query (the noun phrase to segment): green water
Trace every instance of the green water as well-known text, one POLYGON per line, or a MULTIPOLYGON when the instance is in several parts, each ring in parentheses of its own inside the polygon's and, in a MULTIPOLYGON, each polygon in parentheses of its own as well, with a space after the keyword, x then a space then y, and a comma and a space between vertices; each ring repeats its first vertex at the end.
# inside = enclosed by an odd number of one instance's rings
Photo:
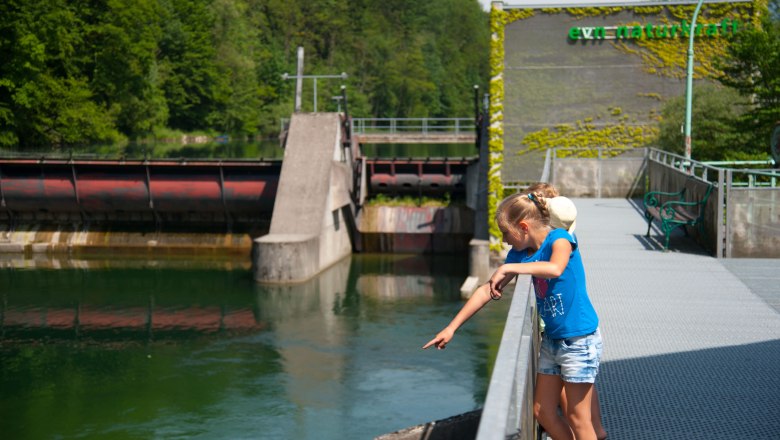
POLYGON ((0 432, 4 439, 164 438, 229 439, 363 439, 478 408, 484 399, 489 372, 498 345, 509 301, 494 302, 465 325, 445 351, 424 351, 420 349, 460 308, 459 288, 468 267, 466 258, 442 257, 353 255, 306 284, 276 288, 255 284, 246 261, 38 260, 0 259, 0 432))

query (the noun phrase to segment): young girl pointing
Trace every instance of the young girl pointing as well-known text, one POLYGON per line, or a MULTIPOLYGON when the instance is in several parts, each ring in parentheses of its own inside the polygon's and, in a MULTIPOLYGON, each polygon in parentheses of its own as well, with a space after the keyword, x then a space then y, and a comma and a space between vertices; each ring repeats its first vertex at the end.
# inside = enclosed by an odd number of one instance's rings
POLYGON ((546 199, 539 193, 513 195, 504 199, 498 207, 496 219, 505 241, 518 251, 511 253, 506 263, 495 272, 489 282, 489 289, 478 289, 448 326, 422 348, 445 348, 458 328, 493 298, 499 298, 504 287, 518 274, 532 275, 535 288, 538 312, 546 324, 542 339, 534 402, 534 415, 552 439, 597 440, 591 420, 591 397, 602 351, 601 337, 598 328, 598 318, 587 294, 584 268, 576 242, 566 230, 550 228, 546 199), (557 412, 562 388, 566 390, 566 420, 557 412))

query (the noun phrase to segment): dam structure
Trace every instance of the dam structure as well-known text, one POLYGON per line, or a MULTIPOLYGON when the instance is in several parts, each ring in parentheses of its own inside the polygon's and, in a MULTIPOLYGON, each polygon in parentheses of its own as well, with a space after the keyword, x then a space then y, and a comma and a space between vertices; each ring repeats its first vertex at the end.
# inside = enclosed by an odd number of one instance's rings
POLYGON ((385 142, 472 143, 477 139, 472 118, 423 119, 410 125, 408 119, 358 119, 356 124, 346 113, 294 113, 285 132, 282 159, 104 158, 4 153, 0 159, 0 253, 32 255, 109 255, 113 254, 210 256, 243 255, 253 260, 256 281, 275 283, 301 282, 312 277, 351 252, 434 253, 467 251, 475 232, 475 207, 480 179, 477 155, 465 157, 366 157, 361 151, 361 143, 385 142), (376 206, 365 202, 370 196, 381 194, 391 198, 398 196, 450 198, 458 201, 447 206, 376 206))

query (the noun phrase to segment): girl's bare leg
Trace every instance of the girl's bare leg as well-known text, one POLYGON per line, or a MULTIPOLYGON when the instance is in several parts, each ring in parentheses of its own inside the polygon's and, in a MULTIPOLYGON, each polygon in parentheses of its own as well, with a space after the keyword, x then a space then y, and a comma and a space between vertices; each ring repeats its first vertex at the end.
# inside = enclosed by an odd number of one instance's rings
POLYGON ((593 392, 594 386, 590 383, 580 383, 564 382, 566 398, 566 405, 565 405, 568 423, 574 433, 574 437, 578 440, 598 440, 592 423, 591 404, 593 397, 593 392))
POLYGON ((574 440, 575 438, 569 426, 563 418, 558 414, 559 398, 564 384, 560 376, 555 375, 537 374, 536 379, 536 388, 534 398, 534 415, 537 420, 542 426, 550 437, 555 440, 574 440))
MULTIPOLYGON (((600 410, 600 406, 597 389, 594 385, 592 392, 591 407, 591 413, 592 415, 591 420, 598 440, 605 440, 607 437, 607 433, 602 423, 602 418, 600 410)), ((567 402, 565 389, 562 389, 561 396, 561 404, 560 406, 563 412, 564 417, 567 418, 567 402)))

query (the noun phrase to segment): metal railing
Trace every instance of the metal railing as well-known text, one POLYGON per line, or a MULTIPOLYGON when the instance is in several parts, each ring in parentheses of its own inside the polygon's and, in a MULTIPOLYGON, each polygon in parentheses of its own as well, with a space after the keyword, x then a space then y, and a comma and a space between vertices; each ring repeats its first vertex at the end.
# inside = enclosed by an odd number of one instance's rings
POLYGON ((476 133, 476 126, 474 118, 351 118, 351 133, 356 134, 471 134, 476 133))
MULTIPOLYGON (((651 148, 648 153, 648 160, 663 165, 677 173, 694 177, 702 181, 715 185, 713 208, 705 223, 710 225, 714 238, 714 253, 717 258, 738 256, 747 257, 777 257, 778 253, 774 240, 780 230, 776 212, 776 199, 780 198, 780 170, 764 170, 723 168, 685 158, 679 155, 651 148), (764 231, 759 234, 754 231, 764 231)), ((661 180, 670 181, 669 176, 662 176, 661 180)), ((734 166, 739 163, 729 163, 734 166)))
POLYGON ((482 413, 477 434, 477 440, 503 440, 507 438, 533 440, 537 438, 538 426, 533 417, 533 399, 539 342, 539 319, 537 314, 535 297, 530 276, 520 276, 517 281, 509 311, 482 413))
POLYGON ((502 182, 503 190, 503 196, 505 197, 518 192, 524 191, 530 186, 539 182, 551 183, 552 172, 552 165, 553 149, 547 149, 541 175, 538 181, 506 181, 502 182))

